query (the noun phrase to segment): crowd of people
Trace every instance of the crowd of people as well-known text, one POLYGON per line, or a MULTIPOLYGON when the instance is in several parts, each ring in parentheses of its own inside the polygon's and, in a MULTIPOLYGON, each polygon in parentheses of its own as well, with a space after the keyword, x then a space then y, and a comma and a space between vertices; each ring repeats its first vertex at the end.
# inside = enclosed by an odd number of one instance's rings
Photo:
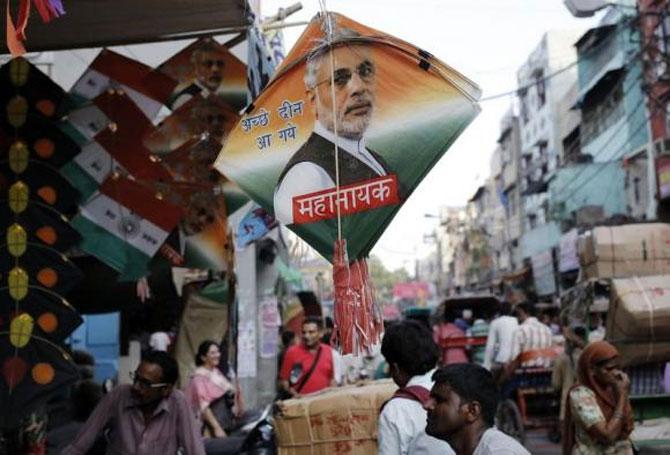
MULTIPOLYGON (((443 319, 433 326, 417 320, 404 320, 387 325, 379 350, 363 357, 346 359, 339 355, 329 342, 332 320, 325 323, 318 317, 305 317, 300 336, 286 332, 282 337, 277 386, 277 400, 296 398, 330 387, 383 376, 390 377, 399 388, 380 410, 378 421, 378 454, 458 454, 473 455, 530 453, 520 443, 496 428, 496 415, 505 387, 516 370, 525 366, 546 366, 546 358, 527 354, 551 348, 557 339, 556 331, 536 317, 532 305, 521 304, 513 308, 504 303, 492 320, 472 320, 472 315, 446 312, 443 319), (462 338, 487 336, 486 346, 439 348, 444 337, 462 338)), ((247 417, 236 397, 235 381, 222 372, 220 345, 209 339, 200 344, 194 358, 196 366, 183 390, 177 389, 178 365, 170 353, 154 350, 146 350, 130 384, 115 387, 106 393, 91 378, 90 364, 81 366, 85 378, 72 388, 73 420, 49 433, 50 452, 67 455, 92 453, 155 454, 178 453, 189 454, 238 453, 244 438, 231 434, 247 417)), ((586 328, 562 326, 563 353, 553 360, 552 385, 562 391, 560 416, 563 454, 633 454, 630 436, 633 429, 632 411, 628 397, 630 381, 617 363, 618 353, 614 347, 603 341, 587 343, 586 328)))
MULTIPOLYGON (((545 313, 538 317, 534 306, 525 302, 514 306, 504 302, 491 320, 473 319, 471 310, 462 312, 445 311, 442 320, 432 326, 412 319, 387 325, 379 352, 366 357, 373 366, 358 374, 357 379, 390 376, 399 388, 380 412, 378 426, 378 454, 528 454, 528 450, 494 426, 499 403, 519 368, 552 368, 552 386, 561 391, 560 430, 564 454, 632 454, 632 445, 629 437, 633 428, 632 412, 628 397, 630 381, 617 363, 618 353, 612 345, 603 341, 587 342, 587 327, 571 325, 545 313), (487 337, 485 346, 471 346, 444 343, 445 339, 460 340, 470 337, 487 337)), ((351 382, 352 377, 342 372, 346 360, 330 347, 323 335, 323 326, 320 318, 306 318, 302 326, 302 336, 299 340, 294 334, 284 334, 285 349, 279 373, 279 390, 282 397, 298 397, 327 387, 351 382)), ((600 327, 589 327, 591 335, 599 333, 600 327)))

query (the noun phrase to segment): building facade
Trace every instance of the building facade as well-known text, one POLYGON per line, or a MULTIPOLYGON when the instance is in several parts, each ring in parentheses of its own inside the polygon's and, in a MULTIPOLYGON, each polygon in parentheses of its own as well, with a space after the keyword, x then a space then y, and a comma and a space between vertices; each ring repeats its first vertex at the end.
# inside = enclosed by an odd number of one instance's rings
POLYGON ((548 185, 553 178, 564 154, 560 119, 565 115, 563 101, 572 88, 577 78, 577 69, 568 65, 577 59, 574 44, 580 35, 579 31, 550 31, 545 34, 540 42, 517 73, 520 120, 521 176, 520 181, 523 204, 523 232, 521 244, 521 257, 529 257, 538 250, 542 251, 557 245, 560 239, 555 233, 559 230, 548 226, 554 222, 549 215, 549 198, 548 185), (543 240, 541 244, 535 243, 538 238, 543 240))

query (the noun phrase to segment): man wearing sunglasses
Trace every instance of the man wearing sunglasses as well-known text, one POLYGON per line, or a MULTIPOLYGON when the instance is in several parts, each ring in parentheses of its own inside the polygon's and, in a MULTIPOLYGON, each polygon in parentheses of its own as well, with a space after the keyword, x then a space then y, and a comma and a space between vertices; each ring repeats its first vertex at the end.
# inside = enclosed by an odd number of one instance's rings
POLYGON ((191 54, 191 62, 195 71, 195 78, 192 83, 172 97, 172 101, 168 103, 170 108, 174 110, 180 107, 193 97, 199 95, 206 99, 211 94, 216 94, 219 90, 224 78, 224 73, 225 63, 224 59, 225 55, 222 50, 222 46, 209 37, 202 40, 198 46, 191 54))
POLYGON ((79 432, 73 443, 64 449, 62 455, 82 455, 87 453, 101 433, 107 429, 107 454, 142 455, 160 455, 175 454, 181 448, 187 455, 204 455, 205 451, 195 419, 183 393, 173 388, 178 376, 178 368, 175 360, 165 352, 151 351, 145 355, 136 371, 132 375, 133 385, 119 385, 103 398, 79 432))
POLYGON ((342 186, 387 175, 391 172, 382 157, 367 147, 364 136, 372 118, 376 97, 376 66, 369 46, 355 42, 356 33, 346 29, 337 29, 331 45, 320 47, 308 57, 306 73, 304 78, 307 90, 307 99, 314 109, 316 120, 312 135, 291 158, 280 175, 274 196, 275 216, 285 224, 293 224, 293 197, 334 188, 336 179, 335 160, 335 143, 337 134, 339 170, 339 181, 342 186), (333 64, 331 73, 331 52, 333 64))

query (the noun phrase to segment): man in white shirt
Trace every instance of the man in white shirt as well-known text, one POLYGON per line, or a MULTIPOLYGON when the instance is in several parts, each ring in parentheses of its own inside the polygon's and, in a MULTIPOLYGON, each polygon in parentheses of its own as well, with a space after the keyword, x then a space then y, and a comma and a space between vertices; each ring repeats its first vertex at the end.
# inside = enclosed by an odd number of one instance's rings
POLYGON ((506 301, 501 304, 500 311, 500 315, 490 323, 484 358, 483 366, 492 372, 495 378, 497 372, 506 364, 512 360, 511 353, 514 334, 518 326, 518 321, 515 317, 511 315, 511 305, 506 301))
MULTIPOLYGON (((532 304, 528 302, 524 302, 515 306, 515 313, 520 324, 514 333, 511 350, 511 357, 510 362, 514 362, 521 353, 549 348, 553 345, 553 335, 550 328, 540 322, 535 316, 535 309, 532 304)), ((540 356, 540 357, 522 362, 520 365, 526 367, 549 367, 551 364, 551 359, 547 356, 540 356)))
POLYGON ((487 369, 475 364, 452 364, 438 370, 431 376, 435 383, 430 394, 430 398, 425 406, 427 413, 426 433, 447 442, 460 455, 531 455, 528 451, 514 439, 494 428, 494 420, 499 400, 499 392, 492 375, 487 369))
POLYGON ((450 455, 455 453, 447 443, 429 436, 425 433, 426 411, 422 405, 429 400, 429 391, 433 384, 431 378, 439 356, 439 349, 432 339, 432 334, 427 327, 416 321, 403 321, 387 327, 382 343, 381 352, 389 365, 392 378, 400 388, 382 408, 379 419, 378 436, 379 455, 432 454, 450 455))
POLYGON ((355 33, 344 29, 336 30, 341 36, 334 39, 331 49, 324 48, 309 57, 305 78, 309 102, 313 107, 316 119, 312 135, 290 159, 279 177, 274 196, 274 209, 276 218, 285 224, 293 224, 293 197, 335 188, 336 184, 335 157, 335 144, 338 143, 339 186, 348 185, 390 174, 388 167, 381 156, 367 147, 364 136, 371 120, 375 101, 376 68, 368 47, 354 44, 344 44, 347 37, 355 33), (331 74, 329 52, 332 52, 334 66, 331 74))

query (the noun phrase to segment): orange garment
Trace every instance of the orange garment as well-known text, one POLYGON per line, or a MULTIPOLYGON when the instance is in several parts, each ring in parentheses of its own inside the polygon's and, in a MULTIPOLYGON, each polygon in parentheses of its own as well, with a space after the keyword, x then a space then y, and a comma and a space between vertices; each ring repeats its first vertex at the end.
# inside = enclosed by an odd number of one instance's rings
MULTIPOLYGON (((584 386, 593 391, 599 406, 607 422, 612 418, 616 406, 617 396, 612 386, 603 387, 595 379, 595 373, 596 365, 619 356, 618 350, 608 342, 600 341, 588 344, 580 356, 577 369, 577 383, 572 387, 584 386)), ((575 443, 574 432, 574 424, 570 407, 567 405, 564 425, 563 454, 570 454, 575 443)), ((634 428, 633 412, 629 401, 624 409, 620 439, 627 439, 634 428)))

